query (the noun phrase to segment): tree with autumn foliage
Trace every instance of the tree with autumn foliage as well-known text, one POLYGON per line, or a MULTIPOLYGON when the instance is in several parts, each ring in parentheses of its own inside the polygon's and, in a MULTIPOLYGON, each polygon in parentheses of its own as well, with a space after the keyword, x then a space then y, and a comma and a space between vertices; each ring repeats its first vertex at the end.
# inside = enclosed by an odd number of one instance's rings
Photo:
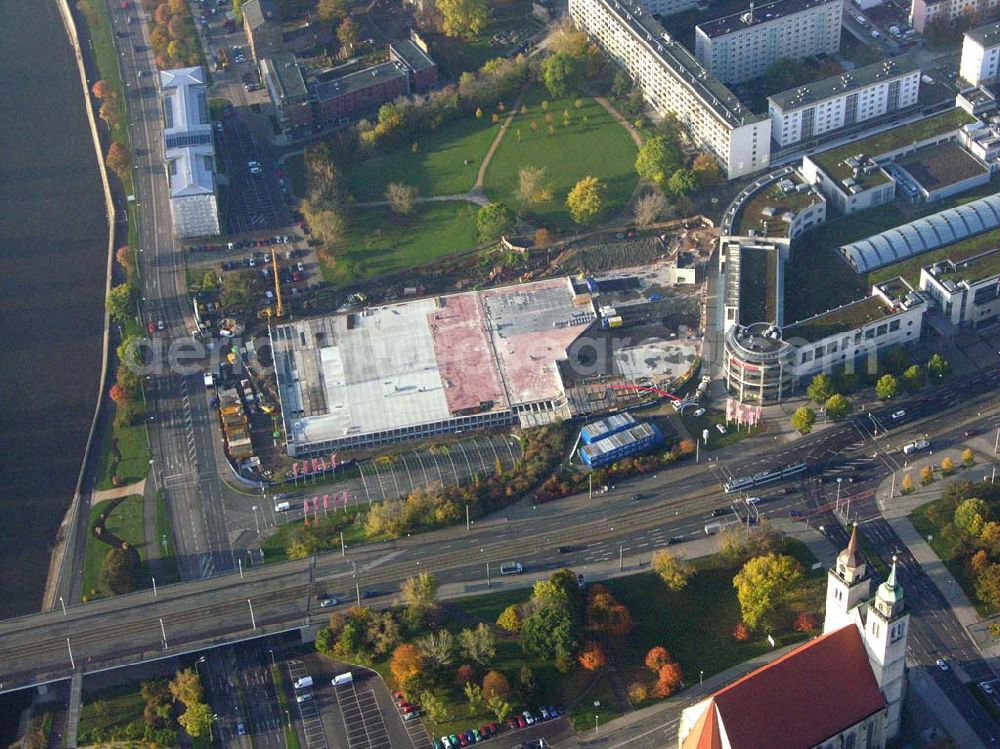
POLYGON ((94 97, 102 100, 105 99, 108 93, 111 89, 107 81, 102 79, 97 81, 92 85, 91 92, 94 97))
POLYGON ((737 642, 747 642, 750 638, 750 634, 749 627, 743 622, 739 622, 734 628, 732 633, 734 638, 737 642))
POLYGON ((505 700, 511 695, 511 685, 505 675, 499 671, 491 670, 484 676, 482 684, 482 696, 488 701, 495 697, 505 700))
POLYGON ((648 651, 645 657, 644 662, 647 668, 655 674, 658 674, 661 668, 672 661, 670 654, 663 646, 655 646, 648 651))
POLYGON ((115 383, 109 390, 109 396, 114 402, 118 403, 125 399, 126 395, 123 389, 119 384, 115 383))
POLYGON ((602 668, 606 663, 606 657, 602 647, 597 641, 588 641, 584 646, 579 658, 580 664, 586 669, 590 671, 596 671, 602 668))
POLYGON ((816 629, 816 622, 815 617, 811 612, 805 611, 800 611, 797 615, 793 624, 793 629, 796 631, 806 633, 810 632, 816 629))
POLYGON ((412 690, 418 681, 425 668, 424 660, 416 646, 407 642, 396 647, 392 655, 390 663, 390 672, 395 680, 404 691, 412 690))
POLYGON ((131 158, 127 147, 119 141, 113 141, 110 146, 106 158, 106 166, 113 171, 124 181, 128 174, 131 166, 131 158))
POLYGON ((456 669, 455 682, 456 685, 461 688, 465 686, 465 684, 475 681, 475 669, 469 664, 463 664, 456 669))
POLYGON ((678 663, 672 662, 664 665, 659 669, 655 691, 658 696, 664 698, 670 696, 682 682, 682 670, 678 663))

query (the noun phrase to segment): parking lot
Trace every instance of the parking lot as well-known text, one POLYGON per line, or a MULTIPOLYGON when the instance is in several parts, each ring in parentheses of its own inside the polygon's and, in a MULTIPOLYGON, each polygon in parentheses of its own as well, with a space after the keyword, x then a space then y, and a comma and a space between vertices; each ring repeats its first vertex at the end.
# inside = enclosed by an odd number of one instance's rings
POLYGON ((268 167, 260 162, 260 158, 249 128, 238 116, 232 115, 225 118, 223 125, 224 152, 229 183, 227 212, 229 233, 234 234, 273 229, 279 225, 279 208, 270 189, 271 176, 268 167), (258 165, 251 169, 251 164, 258 165))
MULTIPOLYGON (((297 703, 301 725, 305 739, 306 749, 328 749, 328 745, 316 698, 305 702, 297 703)), ((300 678, 307 675, 307 670, 303 661, 299 660, 288 660, 287 665, 291 683, 300 678)))
POLYGON ((334 688, 337 702, 345 729, 350 749, 378 749, 382 747, 389 748, 391 744, 381 711, 372 690, 351 682, 334 688))

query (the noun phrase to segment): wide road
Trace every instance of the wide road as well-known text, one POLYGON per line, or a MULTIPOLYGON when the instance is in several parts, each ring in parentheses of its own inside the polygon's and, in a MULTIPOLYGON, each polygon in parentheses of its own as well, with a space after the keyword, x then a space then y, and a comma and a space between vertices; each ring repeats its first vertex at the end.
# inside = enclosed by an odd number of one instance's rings
MULTIPOLYGON (((567 565, 585 574, 589 568, 625 555, 642 555, 701 533, 713 510, 730 506, 732 497, 721 492, 717 477, 723 470, 743 475, 760 469, 760 457, 729 466, 690 463, 630 482, 592 500, 583 495, 535 507, 525 505, 477 522, 471 531, 450 528, 406 539, 351 548, 346 556, 329 554, 224 576, 160 588, 155 598, 151 590, 68 608, 65 617, 60 610, 0 622, 0 690, 10 690, 38 681, 66 678, 75 667, 93 671, 305 625, 331 611, 316 607, 317 594, 340 597, 342 606, 368 591, 375 606, 390 605, 402 580, 420 570, 429 570, 456 595, 485 593, 487 562, 495 584, 500 561, 517 558, 531 574, 567 565)), ((895 442, 928 432, 936 439, 960 429, 962 423, 992 403, 1000 372, 990 371, 907 403, 907 420, 944 412, 958 400, 954 389, 962 389, 966 405, 952 410, 949 419, 898 427, 889 436, 895 442)), ((872 459, 872 443, 859 425, 868 416, 862 415, 795 443, 795 447, 775 454, 771 465, 780 465, 810 457, 835 474, 841 461, 857 475, 853 461, 873 461, 870 482, 889 474, 884 464, 872 459), (825 466, 823 455, 835 456, 825 466)), ((818 498, 812 479, 807 478, 795 493, 785 494, 781 487, 762 488, 764 514, 787 515, 790 510, 824 513, 834 497, 818 498)), ((924 653, 951 651, 964 632, 947 609, 937 612, 924 653), (946 638, 937 634, 941 617, 951 617, 946 638)), ((874 502, 864 503, 864 483, 857 486, 852 518, 875 514, 874 502)), ((966 637, 962 646, 976 652, 966 637)), ((889 409, 874 418, 885 421, 889 409)))

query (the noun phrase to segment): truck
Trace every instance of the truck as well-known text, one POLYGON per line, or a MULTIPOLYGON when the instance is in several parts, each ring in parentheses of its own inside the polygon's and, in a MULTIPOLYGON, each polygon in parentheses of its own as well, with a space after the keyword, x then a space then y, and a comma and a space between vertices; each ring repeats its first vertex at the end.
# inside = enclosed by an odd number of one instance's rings
POLYGON ((605 330, 623 327, 623 321, 621 315, 616 315, 602 318, 600 327, 605 330))

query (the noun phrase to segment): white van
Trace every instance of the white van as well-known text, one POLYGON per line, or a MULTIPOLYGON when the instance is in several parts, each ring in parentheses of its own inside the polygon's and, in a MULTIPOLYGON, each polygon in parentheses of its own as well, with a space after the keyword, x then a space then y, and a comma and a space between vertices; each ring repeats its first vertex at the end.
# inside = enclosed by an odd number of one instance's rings
POLYGON ((501 574, 504 575, 519 574, 523 572, 523 567, 521 563, 517 562, 505 562, 501 563, 500 570, 501 574))
POLYGON ((275 504, 274 509, 275 512, 285 512, 290 510, 292 505, 287 501, 282 501, 275 504))
POLYGON ((347 672, 342 674, 335 676, 331 682, 333 686, 341 686, 351 684, 353 683, 353 676, 351 672, 347 672))
POLYGON ((308 688, 313 686, 313 680, 311 676, 307 675, 296 679, 294 683, 294 688, 297 690, 308 688))
POLYGON ((748 505, 757 505, 763 501, 761 497, 746 497, 744 502, 748 505))
POLYGON ((299 695, 298 694, 296 698, 298 703, 304 703, 313 700, 313 694, 308 692, 299 695))
POLYGON ((930 448, 930 442, 926 440, 920 440, 908 444, 903 447, 902 452, 907 455, 930 448))

